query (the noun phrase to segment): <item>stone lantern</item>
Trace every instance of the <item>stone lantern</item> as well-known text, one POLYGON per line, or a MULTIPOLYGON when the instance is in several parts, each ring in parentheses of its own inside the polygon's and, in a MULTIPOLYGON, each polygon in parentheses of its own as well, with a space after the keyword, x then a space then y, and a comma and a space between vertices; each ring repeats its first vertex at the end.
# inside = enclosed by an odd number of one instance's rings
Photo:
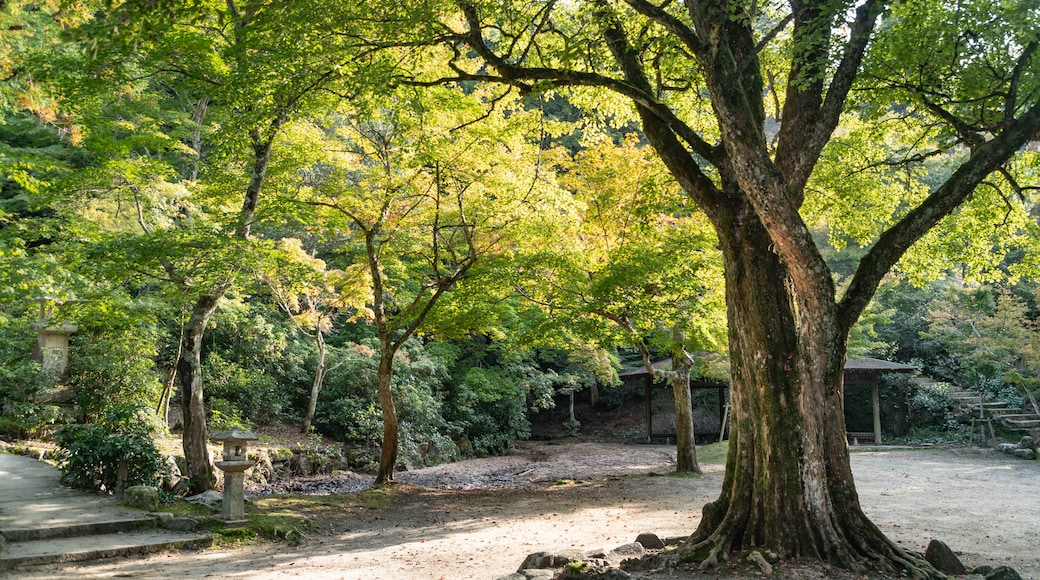
POLYGON ((257 462, 247 458, 248 442, 257 440, 258 436, 246 430, 234 428, 211 436, 212 441, 223 443, 224 447, 221 461, 214 462, 216 466, 224 472, 224 485, 221 517, 225 522, 234 523, 245 521, 244 508, 244 471, 254 466, 257 462))
MULTIPOLYGON (((68 362, 69 336, 78 330, 77 326, 70 324, 53 324, 54 313, 51 307, 51 302, 57 302, 56 298, 48 296, 43 296, 36 299, 40 306, 38 321, 32 324, 31 328, 37 332, 38 337, 34 357, 40 363, 43 371, 59 378, 64 376, 68 362)), ((64 303, 59 302, 59 306, 64 303)))

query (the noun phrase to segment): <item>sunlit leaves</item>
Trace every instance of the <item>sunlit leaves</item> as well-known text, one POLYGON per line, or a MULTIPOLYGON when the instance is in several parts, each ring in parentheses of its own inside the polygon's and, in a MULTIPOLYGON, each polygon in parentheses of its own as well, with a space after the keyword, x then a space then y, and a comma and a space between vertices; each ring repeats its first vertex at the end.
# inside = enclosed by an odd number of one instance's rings
POLYGON ((1022 299, 1009 291, 985 287, 950 288, 946 301, 938 301, 931 309, 932 328, 922 338, 941 341, 960 362, 961 380, 967 385, 975 386, 988 380, 1033 385, 1040 383, 1040 367, 1037 363, 1040 345, 1040 326, 1028 317, 1026 305, 1022 299))
POLYGON ((994 131, 1011 115, 1020 114, 1040 87, 1040 58, 1030 44, 1038 41, 1037 32, 1040 7, 1035 0, 973 0, 953 3, 929 0, 895 3, 885 16, 868 63, 868 82, 877 85, 875 107, 888 107, 893 100, 915 103, 933 113, 936 107, 944 109, 967 125, 959 130, 994 131))
POLYGON ((529 274, 519 283, 526 294, 549 309, 562 335, 609 344, 629 344, 649 338, 667 352, 677 346, 671 343, 674 329, 683 331, 688 342, 679 346, 694 350, 722 350, 724 346, 725 311, 722 305, 721 266, 715 249, 713 232, 702 213, 684 206, 683 198, 647 149, 638 147, 632 138, 619 147, 605 140, 581 154, 568 166, 560 181, 581 203, 570 236, 528 259, 529 274))
POLYGON ((839 251, 850 241, 862 247, 870 245, 876 237, 927 195, 930 186, 924 181, 930 171, 941 170, 942 166, 928 157, 934 149, 929 148, 925 130, 892 116, 880 122, 864 122, 855 117, 847 117, 823 152, 820 163, 810 182, 802 212, 807 222, 827 224, 832 245, 839 251))

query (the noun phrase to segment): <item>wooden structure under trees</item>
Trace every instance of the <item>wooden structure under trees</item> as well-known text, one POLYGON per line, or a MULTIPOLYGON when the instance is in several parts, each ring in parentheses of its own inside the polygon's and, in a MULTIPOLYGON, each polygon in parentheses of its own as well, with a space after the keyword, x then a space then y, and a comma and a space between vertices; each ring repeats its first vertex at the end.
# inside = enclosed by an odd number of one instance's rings
MULTIPOLYGON (((653 420, 652 397, 655 377, 648 372, 645 366, 640 366, 618 373, 621 380, 636 380, 643 376, 644 384, 645 417, 646 431, 646 443, 651 442, 653 435, 653 420)), ((698 378, 690 378, 690 390, 701 389, 716 389, 718 393, 718 409, 720 425, 725 423, 725 409, 727 393, 730 384, 726 381, 698 378)), ((671 359, 663 359, 652 362, 653 368, 661 370, 669 370, 671 366, 671 359)), ((669 383, 662 380, 661 384, 662 388, 669 388, 669 383)), ((671 436, 674 440, 674 432, 671 436)))
MULTIPOLYGON (((845 387, 869 386, 871 390, 871 397, 873 420, 873 432, 847 432, 849 439, 872 439, 875 445, 880 445, 882 441, 880 410, 879 380, 881 375, 892 373, 911 373, 917 370, 915 366, 869 357, 857 357, 846 360, 844 378, 845 387)), ((650 442, 654 436, 653 427, 652 391, 655 379, 643 365, 619 373, 621 380, 637 380, 642 376, 644 383, 646 441, 650 442)), ((690 389, 716 389, 718 393, 718 407, 719 419, 724 428, 720 432, 720 439, 724 431, 727 420, 726 405, 729 382, 700 378, 690 378, 690 389)), ((671 364, 670 359, 661 359, 652 363, 655 369, 668 370, 671 364)), ((667 384, 662 382, 661 387, 666 388, 667 384)))
POLYGON ((848 439, 867 439, 872 436, 875 445, 880 445, 882 441, 880 410, 879 379, 881 375, 893 373, 911 373, 917 370, 915 366, 867 357, 858 357, 847 360, 844 369, 844 384, 846 388, 853 386, 869 386, 871 390, 871 399, 873 418, 873 433, 847 432, 848 439))

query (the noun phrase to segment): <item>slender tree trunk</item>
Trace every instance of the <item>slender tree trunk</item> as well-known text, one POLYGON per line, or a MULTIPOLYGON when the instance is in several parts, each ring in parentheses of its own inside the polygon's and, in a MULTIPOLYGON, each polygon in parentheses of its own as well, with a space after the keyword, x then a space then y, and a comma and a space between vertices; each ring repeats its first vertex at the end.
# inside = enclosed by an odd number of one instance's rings
POLYGON ((890 542, 863 513, 855 491, 845 436, 842 378, 846 344, 833 317, 818 313, 798 313, 786 272, 770 245, 768 235, 752 216, 720 234, 725 257, 732 386, 732 422, 725 480, 720 498, 704 506, 702 523, 687 543, 707 568, 727 558, 729 553, 761 546, 784 558, 803 557, 823 560, 852 570, 895 570, 900 567, 917 572, 922 561, 890 542))
POLYGON ((184 433, 182 439, 182 444, 187 466, 187 472, 193 493, 200 493, 209 489, 216 483, 207 447, 207 419, 203 396, 201 357, 202 341, 207 323, 217 307, 224 293, 222 292, 200 297, 194 305, 188 322, 183 331, 181 351, 178 363, 178 370, 181 387, 184 433))
POLYGON ((374 486, 382 486, 394 481, 394 472, 399 449, 398 422, 392 391, 393 361, 394 352, 384 343, 380 356, 378 376, 378 394, 383 420, 383 438, 378 472, 374 486))
POLYGON ((195 125, 192 129, 190 145, 195 152, 196 156, 192 163, 189 174, 190 181, 196 181, 203 158, 201 125, 205 117, 210 99, 209 97, 203 97, 196 103, 196 108, 192 116, 192 121, 195 125))
POLYGON ((314 379, 310 393, 307 410, 301 426, 301 433, 306 434, 310 431, 311 425, 314 417, 318 395, 322 387, 326 370, 325 359, 326 361, 326 346, 321 329, 316 329, 315 334, 318 350, 318 355, 317 366, 314 379))
MULTIPOLYGON (((156 408, 156 415, 161 418, 163 426, 167 433, 169 430, 169 412, 172 396, 176 381, 177 371, 177 363, 175 362, 168 372, 159 401, 156 408)), ((177 358, 179 359, 179 353, 177 358)))
POLYGON ((675 410, 675 421, 677 460, 676 472, 685 472, 702 473, 696 458, 695 431, 692 410, 692 400, 689 379, 690 372, 688 366, 684 367, 677 361, 677 357, 673 357, 673 371, 677 371, 680 376, 673 376, 670 381, 672 385, 675 410))
POLYGON ((174 363, 169 371, 159 403, 157 406, 157 414, 161 417, 166 430, 169 431, 169 414, 170 404, 176 382, 177 374, 177 368, 183 351, 184 337, 184 323, 182 318, 178 340, 178 345, 174 363))

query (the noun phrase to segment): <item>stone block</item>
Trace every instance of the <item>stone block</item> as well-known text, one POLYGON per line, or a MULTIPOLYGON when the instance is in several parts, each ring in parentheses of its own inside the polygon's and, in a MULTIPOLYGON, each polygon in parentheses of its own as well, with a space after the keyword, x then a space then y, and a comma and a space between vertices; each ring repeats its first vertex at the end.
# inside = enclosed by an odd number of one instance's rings
POLYGON ((150 512, 158 511, 159 503, 158 489, 152 486, 139 485, 127 488, 124 492, 124 502, 132 507, 143 509, 150 512))
POLYGON ((1023 580, 1021 576, 1013 569, 1007 566, 1001 566, 993 569, 990 573, 985 576, 986 580, 1023 580))
POLYGON ((938 540, 933 539, 927 546, 925 554, 925 559, 937 569, 944 573, 952 575, 965 575, 966 568, 953 551, 944 543, 938 540))
POLYGON ((636 538, 635 542, 640 544, 646 549, 660 550, 665 548, 665 543, 656 534, 650 533, 641 533, 636 538))
POLYGON ((1037 458, 1037 454, 1034 450, 1026 448, 1026 449, 1018 448, 1013 451, 1013 454, 1015 457, 1027 460, 1033 460, 1037 458))
POLYGON ((552 567, 553 561, 552 553, 542 551, 530 554, 527 556, 519 568, 518 573, 528 569, 543 569, 552 567))

